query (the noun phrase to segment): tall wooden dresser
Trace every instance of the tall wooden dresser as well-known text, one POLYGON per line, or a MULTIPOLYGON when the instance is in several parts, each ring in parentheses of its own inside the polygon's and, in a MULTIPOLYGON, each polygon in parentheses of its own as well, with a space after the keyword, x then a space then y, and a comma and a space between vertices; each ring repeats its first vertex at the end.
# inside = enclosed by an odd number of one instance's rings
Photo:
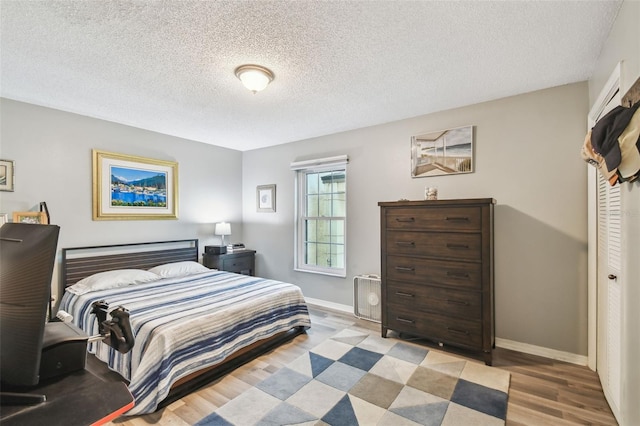
POLYGON ((496 201, 489 198, 422 201, 379 202, 381 214, 382 330, 382 337, 386 337, 389 329, 435 341, 442 346, 449 345, 475 352, 482 355, 487 366, 492 364, 492 352, 495 341, 494 310, 493 237, 493 208, 496 201))

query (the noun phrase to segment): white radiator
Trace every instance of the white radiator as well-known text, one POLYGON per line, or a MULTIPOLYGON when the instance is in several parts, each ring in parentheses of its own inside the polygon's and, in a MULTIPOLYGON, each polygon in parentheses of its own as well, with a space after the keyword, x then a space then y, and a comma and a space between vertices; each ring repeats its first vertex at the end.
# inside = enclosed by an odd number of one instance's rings
POLYGON ((356 317, 376 322, 381 322, 381 278, 377 275, 370 274, 366 275, 354 276, 354 313, 356 317))

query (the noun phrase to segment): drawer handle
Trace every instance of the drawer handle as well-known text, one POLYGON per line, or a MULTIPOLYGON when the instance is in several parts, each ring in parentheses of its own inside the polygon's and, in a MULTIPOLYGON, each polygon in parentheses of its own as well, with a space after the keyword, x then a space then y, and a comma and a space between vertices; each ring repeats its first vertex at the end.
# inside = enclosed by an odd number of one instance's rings
POLYGON ((470 245, 460 244, 447 243, 446 247, 450 249, 467 249, 471 248, 468 246, 470 245))
POLYGON ((449 327, 447 327, 447 329, 449 332, 456 333, 460 334, 469 335, 469 331, 465 330, 461 330, 449 327))
POLYGON ((397 217, 396 220, 398 222, 415 222, 415 218, 413 217, 406 218, 402 217, 397 217))
POLYGON ((398 271, 403 272, 414 272, 415 268, 413 267, 405 267, 397 266, 394 268, 398 271))
POLYGON ((396 245, 401 246, 411 246, 411 247, 415 246, 415 242, 411 241, 408 242, 404 241, 398 241, 397 240, 396 245))
POLYGON ((469 221, 469 219, 468 217, 456 216, 449 216, 445 217, 445 220, 450 221, 469 221))
POLYGON ((396 317, 396 320, 400 322, 412 324, 415 322, 413 320, 405 319, 400 317, 396 317))
POLYGON ((397 290, 395 294, 402 297, 407 297, 411 298, 416 297, 412 294, 398 291, 397 290))
POLYGON ((447 271, 447 276, 457 278, 463 278, 467 279, 470 277, 468 273, 451 271, 447 271))
POLYGON ((469 306, 471 304, 468 302, 464 301, 460 301, 451 299, 447 299, 447 303, 452 304, 465 306, 469 306))

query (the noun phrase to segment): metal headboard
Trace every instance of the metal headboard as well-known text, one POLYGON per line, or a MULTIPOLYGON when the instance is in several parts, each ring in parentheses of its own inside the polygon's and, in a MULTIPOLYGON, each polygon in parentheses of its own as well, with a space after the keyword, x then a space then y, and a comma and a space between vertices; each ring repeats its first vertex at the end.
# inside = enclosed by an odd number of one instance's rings
POLYGON ((64 288, 74 284, 84 278, 96 273, 119 269, 148 269, 162 264, 183 261, 198 261, 198 239, 179 240, 109 245, 99 246, 75 247, 62 249, 62 277, 61 281, 64 288))

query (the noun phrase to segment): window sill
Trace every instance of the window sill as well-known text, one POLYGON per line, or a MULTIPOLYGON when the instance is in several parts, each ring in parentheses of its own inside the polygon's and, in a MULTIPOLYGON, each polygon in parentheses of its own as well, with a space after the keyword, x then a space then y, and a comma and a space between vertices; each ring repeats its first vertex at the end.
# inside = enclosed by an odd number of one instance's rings
POLYGON ((331 276, 339 278, 346 278, 346 271, 332 272, 317 270, 306 269, 298 268, 294 267, 294 271, 322 275, 331 276))

